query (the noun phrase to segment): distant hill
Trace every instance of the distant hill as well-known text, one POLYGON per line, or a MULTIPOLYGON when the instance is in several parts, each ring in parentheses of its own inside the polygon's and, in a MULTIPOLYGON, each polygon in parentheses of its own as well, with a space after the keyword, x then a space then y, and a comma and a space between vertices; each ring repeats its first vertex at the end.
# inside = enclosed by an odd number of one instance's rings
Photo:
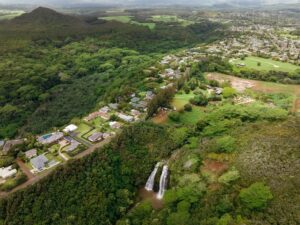
POLYGON ((12 49, 18 49, 24 47, 28 41, 43 39, 53 39, 74 36, 78 37, 82 35, 101 32, 106 32, 115 27, 122 26, 113 22, 100 21, 94 18, 69 15, 59 13, 49 8, 39 7, 28 13, 23 14, 11 20, 3 21, 0 22, 0 53, 12 49))
POLYGON ((8 22, 12 25, 17 25, 28 26, 28 25, 34 28, 40 28, 45 27, 45 29, 47 25, 47 29, 51 26, 59 27, 64 26, 70 27, 79 26, 86 26, 85 22, 79 18, 74 16, 67 15, 59 13, 51 9, 42 7, 41 7, 34 9, 32 12, 23 14, 22 15, 15 18, 8 22))

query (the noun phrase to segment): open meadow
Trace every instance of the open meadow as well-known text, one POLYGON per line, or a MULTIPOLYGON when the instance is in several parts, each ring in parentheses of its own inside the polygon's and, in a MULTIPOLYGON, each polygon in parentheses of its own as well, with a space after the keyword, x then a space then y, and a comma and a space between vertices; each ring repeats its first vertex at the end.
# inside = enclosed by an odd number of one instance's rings
POLYGON ((297 69, 300 69, 300 67, 289 63, 281 62, 270 59, 260 58, 262 57, 248 56, 250 57, 246 57, 244 60, 238 59, 232 59, 231 62, 232 64, 237 65, 239 64, 242 65, 244 64, 246 68, 254 69, 256 70, 263 71, 267 71, 271 70, 287 72, 293 72, 297 69))

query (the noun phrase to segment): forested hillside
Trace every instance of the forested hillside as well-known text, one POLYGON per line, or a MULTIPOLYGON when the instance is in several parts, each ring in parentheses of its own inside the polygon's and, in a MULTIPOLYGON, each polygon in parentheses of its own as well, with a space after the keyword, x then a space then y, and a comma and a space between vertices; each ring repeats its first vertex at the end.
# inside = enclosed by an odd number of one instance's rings
POLYGON ((53 225, 58 224, 85 224, 87 225, 114 224, 118 218, 124 215, 128 209, 134 202, 135 195, 137 188, 143 184, 154 163, 168 156, 171 151, 178 146, 170 134, 172 131, 165 128, 148 123, 142 123, 125 129, 121 135, 117 136, 111 144, 81 160, 72 161, 65 166, 58 169, 52 174, 34 186, 25 189, 8 197, 8 199, 0 199, 0 224, 20 225, 21 224, 53 225))
POLYGON ((221 25, 216 23, 204 22, 190 28, 162 26, 153 31, 143 27, 112 22, 107 22, 91 25, 70 16, 63 16, 51 10, 40 8, 31 13, 23 15, 8 22, 11 24, 0 24, 0 29, 6 30, 0 34, 1 42, 12 41, 9 30, 21 41, 26 40, 26 45, 16 51, 14 43, 7 43, 1 50, 10 52, 0 54, 0 95, 0 115, 1 119, 0 132, 0 137, 5 138, 16 136, 19 128, 23 127, 22 131, 37 133, 50 129, 54 126, 61 126, 74 117, 79 117, 87 113, 101 101, 105 100, 104 93, 108 96, 114 92, 119 92, 120 96, 128 87, 133 88, 143 80, 144 76, 142 71, 155 63, 159 57, 159 53, 165 52, 209 40, 205 37, 210 36, 214 39, 224 35, 220 31, 221 25), (56 31, 66 24, 68 25, 62 36, 56 31), (38 29, 37 36, 30 32, 31 26, 38 29), (73 31, 73 23, 79 24, 73 31), (76 31, 82 26, 85 28, 80 32, 76 31), (56 33, 56 37, 51 36, 51 32, 56 33), (45 19, 52 16, 53 20, 45 19), (40 28, 46 31, 41 33, 40 28), (57 23, 57 27, 52 26, 57 23), (21 33, 16 35, 16 31, 21 33), (75 36, 73 32, 77 32, 75 36))

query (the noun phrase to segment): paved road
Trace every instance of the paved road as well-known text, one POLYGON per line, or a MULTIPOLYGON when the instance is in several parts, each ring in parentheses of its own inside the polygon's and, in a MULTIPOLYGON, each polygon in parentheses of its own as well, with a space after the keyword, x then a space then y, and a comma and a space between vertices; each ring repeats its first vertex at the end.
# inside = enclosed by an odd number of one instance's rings
MULTIPOLYGON (((31 174, 27 173, 26 169, 29 170, 27 167, 23 169, 22 169, 25 164, 23 166, 22 163, 19 164, 17 160, 17 162, 18 164, 22 170, 28 177, 28 180, 24 183, 20 185, 8 192, 0 192, 0 197, 5 197, 9 195, 10 194, 27 187, 36 183, 43 178, 49 175, 55 168, 55 167, 51 169, 47 170, 42 173, 38 175, 34 175, 29 171, 31 174), (29 178, 30 175, 31 178, 29 178)), ((88 149, 80 153, 73 158, 75 159, 79 159, 84 157, 90 154, 95 151, 95 150, 100 148, 111 141, 112 137, 110 137, 103 141, 90 146, 88 149)))

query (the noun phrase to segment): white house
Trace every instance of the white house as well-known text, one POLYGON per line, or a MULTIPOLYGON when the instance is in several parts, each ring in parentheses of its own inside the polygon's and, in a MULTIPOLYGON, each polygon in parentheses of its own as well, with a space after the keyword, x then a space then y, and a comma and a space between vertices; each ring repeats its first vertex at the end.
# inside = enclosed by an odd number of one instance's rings
POLYGON ((79 128, 75 125, 73 124, 68 125, 67 127, 65 127, 63 131, 66 133, 72 132, 78 129, 79 128))
POLYGON ((16 169, 12 169, 12 166, 7 166, 9 167, 4 167, 0 168, 0 177, 4 179, 14 176, 17 172, 17 170, 16 169))

